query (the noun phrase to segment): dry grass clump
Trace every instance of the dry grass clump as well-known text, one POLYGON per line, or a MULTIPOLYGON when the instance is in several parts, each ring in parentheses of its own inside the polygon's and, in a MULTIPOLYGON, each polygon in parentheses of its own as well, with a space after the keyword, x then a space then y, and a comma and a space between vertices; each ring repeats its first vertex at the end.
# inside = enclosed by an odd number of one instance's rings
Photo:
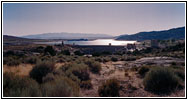
POLYGON ((89 60, 85 62, 89 67, 90 71, 94 73, 100 73, 100 72, 102 68, 101 69, 101 64, 98 62, 91 60, 89 60))
POLYGON ((4 73, 3 76, 3 96, 8 97, 34 97, 41 96, 41 92, 39 86, 37 82, 33 80, 28 77, 21 77, 16 75, 12 73, 4 73))
POLYGON ((88 81, 83 81, 80 83, 80 87, 86 89, 91 89, 92 87, 92 85, 91 80, 86 80, 88 81))
POLYGON ((105 80, 107 81, 103 82, 101 86, 99 86, 98 91, 99 96, 104 97, 115 97, 119 96, 119 92, 120 86, 118 80, 114 79, 108 79, 110 80, 105 80))
POLYGON ((90 80, 89 69, 87 65, 83 63, 78 63, 80 64, 76 63, 71 63, 73 64, 67 64, 63 66, 62 67, 62 71, 65 72, 65 76, 69 77, 71 79, 77 83, 79 85, 80 85, 81 88, 85 88, 88 89, 92 88, 92 85, 90 80))
POLYGON ((183 82, 185 79, 185 67, 175 66, 169 66, 168 68, 172 70, 177 77, 179 77, 183 82))
POLYGON ((183 81, 185 81, 185 71, 180 69, 178 69, 173 72, 183 81))
POLYGON ((17 57, 13 56, 7 56, 9 57, 4 57, 3 59, 3 63, 4 65, 13 66, 19 66, 17 65, 21 64, 21 60, 17 57))
POLYGON ((39 60, 40 59, 35 56, 30 56, 32 57, 28 57, 23 61, 26 63, 32 64, 36 64, 39 60))
POLYGON ((114 57, 112 57, 111 60, 112 61, 116 62, 117 60, 118 62, 118 58, 114 57))
POLYGON ((43 84, 42 87, 42 96, 47 97, 70 97, 79 96, 79 87, 75 82, 70 79, 66 77, 60 76, 61 77, 56 77, 53 81, 49 81, 43 84))
POLYGON ((86 65, 82 63, 81 64, 73 63, 74 64, 69 64, 62 67, 62 69, 64 69, 66 73, 66 75, 71 76, 69 77, 74 76, 75 76, 81 81, 89 80, 90 79, 88 71, 88 69, 87 65, 86 65))
POLYGON ((47 75, 42 78, 42 83, 44 83, 55 80, 56 77, 55 76, 53 73, 48 73, 47 75))

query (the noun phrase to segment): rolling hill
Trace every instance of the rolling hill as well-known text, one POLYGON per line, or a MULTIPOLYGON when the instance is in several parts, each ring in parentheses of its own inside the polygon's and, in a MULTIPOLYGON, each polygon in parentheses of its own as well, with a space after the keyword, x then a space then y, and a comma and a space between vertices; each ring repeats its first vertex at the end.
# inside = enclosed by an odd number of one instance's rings
POLYGON ((136 41, 151 40, 155 39, 159 40, 174 39, 184 39, 185 37, 185 27, 178 27, 180 28, 175 28, 167 30, 159 31, 144 32, 140 32, 132 35, 122 35, 117 37, 116 40, 138 40, 136 41))
POLYGON ((28 39, 20 37, 13 36, 7 35, 3 35, 3 41, 18 41, 31 40, 29 39, 28 39))
POLYGON ((87 34, 81 33, 67 33, 63 32, 61 33, 47 33, 32 35, 22 36, 23 38, 36 39, 84 39, 82 38, 87 39, 91 39, 106 38, 112 38, 112 36, 104 34, 91 34, 85 33, 87 34))

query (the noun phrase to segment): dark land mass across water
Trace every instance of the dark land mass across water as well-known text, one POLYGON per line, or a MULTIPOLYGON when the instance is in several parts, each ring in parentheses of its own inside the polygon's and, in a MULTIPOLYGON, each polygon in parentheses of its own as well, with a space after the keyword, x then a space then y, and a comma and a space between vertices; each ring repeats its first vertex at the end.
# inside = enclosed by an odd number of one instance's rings
POLYGON ((135 40, 139 41, 148 40, 160 40, 175 39, 185 39, 185 27, 178 27, 180 28, 175 28, 167 30, 159 31, 142 32, 141 32, 131 35, 122 35, 116 38, 116 40, 135 40))

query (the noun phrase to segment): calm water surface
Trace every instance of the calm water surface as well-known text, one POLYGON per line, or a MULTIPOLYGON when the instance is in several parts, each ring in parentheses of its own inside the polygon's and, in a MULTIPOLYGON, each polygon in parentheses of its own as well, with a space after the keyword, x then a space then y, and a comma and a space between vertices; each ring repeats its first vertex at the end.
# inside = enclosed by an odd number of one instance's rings
MULTIPOLYGON (((111 39, 96 39, 98 40, 84 41, 64 41, 64 44, 67 44, 74 45, 72 44, 77 45, 109 45, 110 42, 111 44, 112 45, 125 45, 129 43, 132 44, 136 42, 137 41, 122 41, 111 39)), ((56 44, 60 44, 63 42, 61 41, 57 41, 55 42, 34 42, 37 44, 52 44, 52 45, 56 44)))

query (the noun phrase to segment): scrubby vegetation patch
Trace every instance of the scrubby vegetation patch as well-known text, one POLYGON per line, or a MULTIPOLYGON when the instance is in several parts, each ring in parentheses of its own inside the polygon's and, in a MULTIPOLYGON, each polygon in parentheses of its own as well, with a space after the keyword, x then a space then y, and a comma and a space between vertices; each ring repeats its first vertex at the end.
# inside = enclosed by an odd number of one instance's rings
POLYGON ((110 80, 105 80, 107 81, 103 82, 101 86, 99 86, 98 91, 99 96, 104 97, 115 97, 119 96, 119 92, 120 86, 118 80, 114 79, 108 79, 110 80))

